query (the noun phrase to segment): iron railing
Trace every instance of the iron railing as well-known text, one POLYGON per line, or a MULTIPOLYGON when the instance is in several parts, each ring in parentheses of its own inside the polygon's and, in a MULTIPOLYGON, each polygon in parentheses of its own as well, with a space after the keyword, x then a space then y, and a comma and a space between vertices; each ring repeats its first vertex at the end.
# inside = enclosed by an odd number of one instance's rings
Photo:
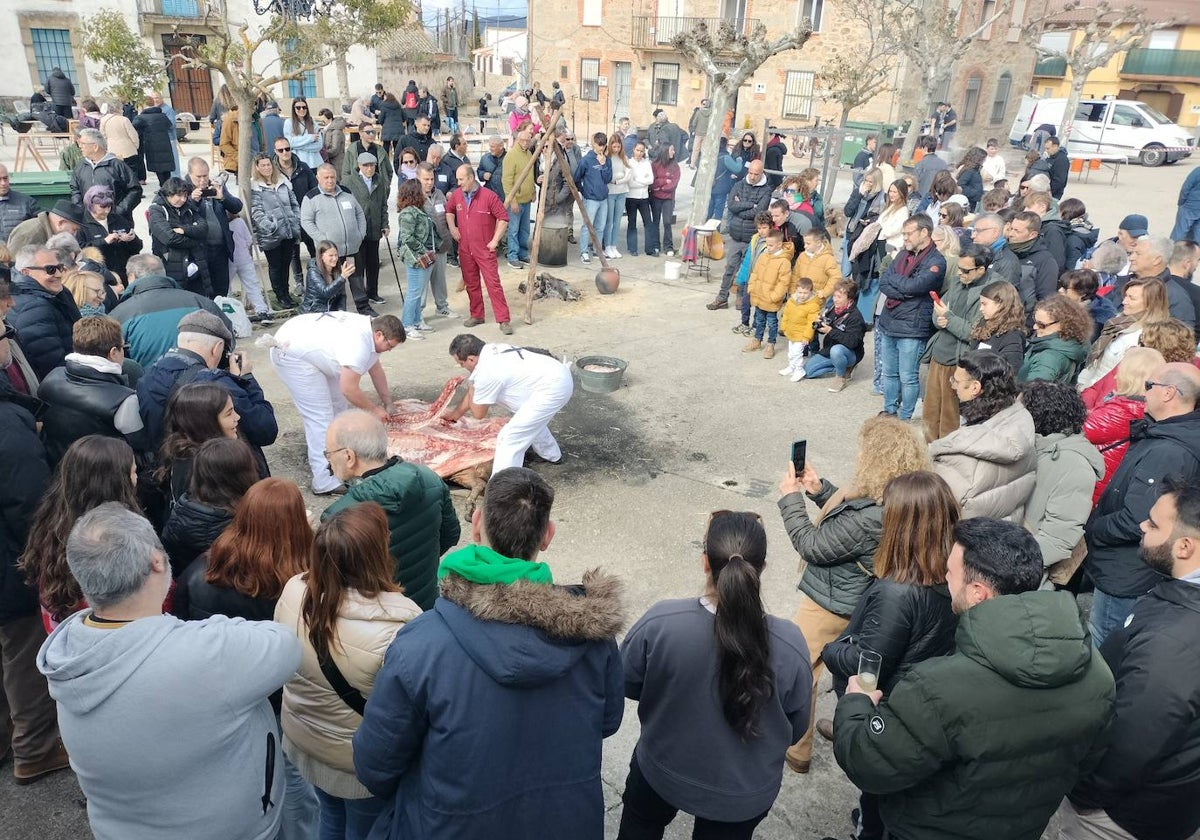
POLYGON ((758 19, 743 18, 727 19, 728 18, 635 16, 633 20, 632 39, 633 46, 646 49, 669 49, 672 41, 676 36, 692 31, 703 23, 714 35, 723 23, 730 23, 739 35, 751 33, 760 22, 758 19))

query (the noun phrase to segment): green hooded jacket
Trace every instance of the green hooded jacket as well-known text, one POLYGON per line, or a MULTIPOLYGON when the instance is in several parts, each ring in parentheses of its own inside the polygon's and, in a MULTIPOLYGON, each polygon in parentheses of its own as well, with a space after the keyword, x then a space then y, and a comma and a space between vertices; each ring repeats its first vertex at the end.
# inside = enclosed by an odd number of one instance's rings
POLYGON ((882 818, 894 837, 905 840, 1038 840, 1064 797, 1082 775, 1097 765, 1107 746, 1114 706, 1114 679, 1106 663, 1093 648, 1073 597, 1067 592, 1036 591, 987 599, 959 615, 955 654, 918 662, 877 708, 865 694, 847 694, 837 705, 834 725, 836 761, 861 790, 880 795, 882 818))
POLYGON ((1029 339, 1024 360, 1017 376, 1018 384, 1034 380, 1044 380, 1073 384, 1087 357, 1089 346, 1078 341, 1064 338, 1057 334, 1046 336, 1036 336, 1029 339))

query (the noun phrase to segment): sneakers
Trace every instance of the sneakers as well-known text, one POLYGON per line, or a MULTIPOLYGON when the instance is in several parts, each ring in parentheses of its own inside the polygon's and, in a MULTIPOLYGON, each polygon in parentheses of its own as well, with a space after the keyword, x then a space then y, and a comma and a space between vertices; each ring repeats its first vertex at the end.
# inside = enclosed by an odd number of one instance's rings
POLYGON ((320 492, 313 490, 313 495, 318 496, 340 496, 345 495, 348 491, 346 484, 340 484, 332 489, 324 492, 320 492))
POLYGON ((774 343, 767 343, 763 355, 764 359, 773 359, 775 355, 776 348, 774 343))
POLYGON ((747 345, 742 348, 743 353, 755 352, 762 347, 762 342, 758 339, 752 339, 747 345))
POLYGON ((670 257, 674 257, 675 255, 675 251, 670 249, 669 249, 665 251, 665 256, 670 257))
POLYGON ((618 259, 622 258, 622 255, 615 246, 609 246, 604 248, 604 255, 610 259, 618 259))
POLYGON ((507 335, 513 335, 513 329, 510 322, 499 322, 499 328, 502 334, 507 335))
POLYGON ((422 320, 416 328, 417 329, 423 332, 433 332, 434 328, 432 327, 423 320, 422 320))
POLYGON ((419 327, 412 327, 410 328, 406 327, 405 332, 407 340, 416 341, 421 341, 426 339, 426 337, 419 327))
POLYGON ((20 785, 27 785, 47 775, 69 767, 69 757, 65 747, 60 741, 55 748, 48 755, 37 761, 24 764, 14 763, 13 775, 15 784, 20 785))
POLYGON ((849 377, 842 377, 840 378, 835 378, 828 389, 829 392, 834 393, 839 393, 845 389, 849 381, 849 377))
POLYGON ((778 371, 778 375, 785 376, 789 376, 793 374, 796 370, 790 365, 789 365, 778 371))
POLYGON ((444 317, 453 318, 458 316, 454 311, 447 307, 436 309, 436 316, 444 317))
POLYGON ((727 300, 722 300, 716 299, 706 305, 706 308, 711 311, 730 308, 727 300))
POLYGON ((807 374, 806 369, 802 366, 796 368, 792 374, 790 381, 794 382, 798 382, 804 379, 807 374))
POLYGON ((484 323, 484 319, 480 318, 470 318, 463 322, 463 326, 468 328, 478 326, 484 323))
POLYGON ((590 255, 586 252, 581 254, 581 261, 585 264, 590 263, 591 259, 590 255))
POLYGON ((752 334, 752 329, 749 324, 737 324, 732 329, 732 333, 748 336, 752 334))
POLYGON ((519 270, 527 267, 522 262, 518 260, 514 260, 510 259, 507 263, 509 267, 515 270, 519 270))
POLYGON ((386 304, 386 299, 376 294, 368 298, 370 303, 380 305, 386 304))

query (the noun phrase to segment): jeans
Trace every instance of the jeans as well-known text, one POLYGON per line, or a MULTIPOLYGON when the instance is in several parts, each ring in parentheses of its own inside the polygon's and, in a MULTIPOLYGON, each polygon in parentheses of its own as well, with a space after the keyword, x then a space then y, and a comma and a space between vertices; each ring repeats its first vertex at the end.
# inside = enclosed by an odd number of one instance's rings
POLYGON ((884 409, 888 414, 898 415, 901 420, 911 420, 919 392, 919 361, 926 344, 925 340, 917 338, 895 338, 880 330, 880 341, 883 370, 884 409))
POLYGON ((751 322, 751 310, 750 299, 747 286, 743 285, 736 286, 736 298, 740 312, 741 320, 742 325, 749 326, 751 322))
POLYGON ((848 348, 842 345, 833 345, 829 350, 829 357, 818 354, 812 355, 807 361, 804 366, 807 378, 820 377, 832 371, 839 377, 845 377, 847 369, 855 364, 855 354, 848 348))
MULTIPOLYGON (((654 790, 641 773, 635 754, 630 763, 630 768, 622 798, 623 806, 619 831, 617 840, 661 840, 667 827, 678 813, 678 809, 665 800, 654 790)), ((757 817, 740 822, 720 822, 696 817, 692 836, 693 840, 750 840, 757 826, 767 816, 765 812, 757 817)))
MULTIPOLYGON (((584 199, 586 213, 598 235, 602 237, 606 221, 608 202, 607 196, 605 199, 584 199)), ((587 254, 591 242, 591 234, 586 222, 582 222, 579 238, 580 255, 587 254)), ((599 250, 603 242, 595 244, 594 250, 599 250)))
POLYGON ((363 799, 346 799, 334 796, 318 788, 314 788, 320 805, 320 840, 366 840, 376 820, 387 804, 385 800, 373 796, 363 799))
POLYGON ((406 267, 407 273, 407 284, 406 295, 401 318, 403 326, 407 329, 411 329, 420 325, 422 320, 422 311, 424 304, 424 294, 432 269, 428 268, 423 268, 406 267))
POLYGON ((601 233, 604 247, 615 247, 619 230, 619 224, 625 202, 626 193, 610 193, 607 202, 605 228, 601 233))
POLYGON ((284 754, 284 770, 285 792, 281 829, 277 840, 318 840, 318 801, 314 793, 315 788, 305 780, 291 760, 284 754))
POLYGON ((625 210, 627 217, 627 227, 626 236, 627 252, 632 256, 636 256, 638 252, 637 219, 640 214, 645 237, 648 243, 652 218, 650 202, 650 198, 625 198, 625 210))
POLYGON ((652 227, 653 234, 647 236, 647 252, 674 251, 671 221, 674 214, 675 198, 662 199, 651 197, 652 227))
POLYGON ((754 311, 754 338, 760 341, 764 338, 764 329, 767 337, 766 342, 773 345, 776 341, 778 334, 778 311, 765 311, 756 307, 754 311))
POLYGON ((713 192, 710 197, 707 214, 707 219, 721 219, 724 215, 727 203, 729 191, 722 192, 713 192))
POLYGON ((529 233, 532 202, 518 203, 518 212, 509 211, 509 226, 507 232, 507 257, 509 261, 529 260, 529 233))
POLYGON ((1116 596, 1105 593, 1099 589, 1095 589, 1088 623, 1093 645, 1098 649, 1108 636, 1123 625, 1126 619, 1132 612, 1137 598, 1116 596))
POLYGON ((726 244, 725 268, 722 278, 722 284, 716 295, 716 300, 723 302, 728 300, 731 287, 738 274, 746 251, 749 247, 749 243, 740 242, 731 238, 726 244))

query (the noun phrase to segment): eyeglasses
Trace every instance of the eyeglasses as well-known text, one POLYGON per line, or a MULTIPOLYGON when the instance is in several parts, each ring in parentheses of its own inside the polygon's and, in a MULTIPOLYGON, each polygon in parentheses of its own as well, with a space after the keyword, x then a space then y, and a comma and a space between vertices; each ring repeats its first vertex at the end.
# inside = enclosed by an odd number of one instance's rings
POLYGON ((61 264, 49 264, 45 265, 32 265, 27 267, 26 271, 33 270, 41 271, 52 276, 66 269, 67 267, 61 264))
POLYGON ((331 455, 343 451, 347 451, 350 447, 343 447, 332 450, 323 450, 323 457, 328 461, 331 455))
POLYGON ((965 267, 960 264, 958 266, 959 273, 962 274, 972 273, 979 270, 982 270, 982 266, 973 265, 968 267, 965 267))
POLYGON ((1046 329, 1050 327, 1059 323, 1058 321, 1043 322, 1041 321, 1035 320, 1033 324, 1035 329, 1046 329))
POLYGON ((742 143, 745 144, 752 144, 754 141, 751 139, 743 139, 742 143))
POLYGON ((288 147, 282 147, 276 148, 276 153, 292 152, 291 146, 288 147))
POLYGON ((1172 388, 1177 389, 1177 386, 1170 383, 1152 381, 1147 379, 1144 383, 1144 390, 1148 392, 1152 390, 1155 387, 1172 388))

